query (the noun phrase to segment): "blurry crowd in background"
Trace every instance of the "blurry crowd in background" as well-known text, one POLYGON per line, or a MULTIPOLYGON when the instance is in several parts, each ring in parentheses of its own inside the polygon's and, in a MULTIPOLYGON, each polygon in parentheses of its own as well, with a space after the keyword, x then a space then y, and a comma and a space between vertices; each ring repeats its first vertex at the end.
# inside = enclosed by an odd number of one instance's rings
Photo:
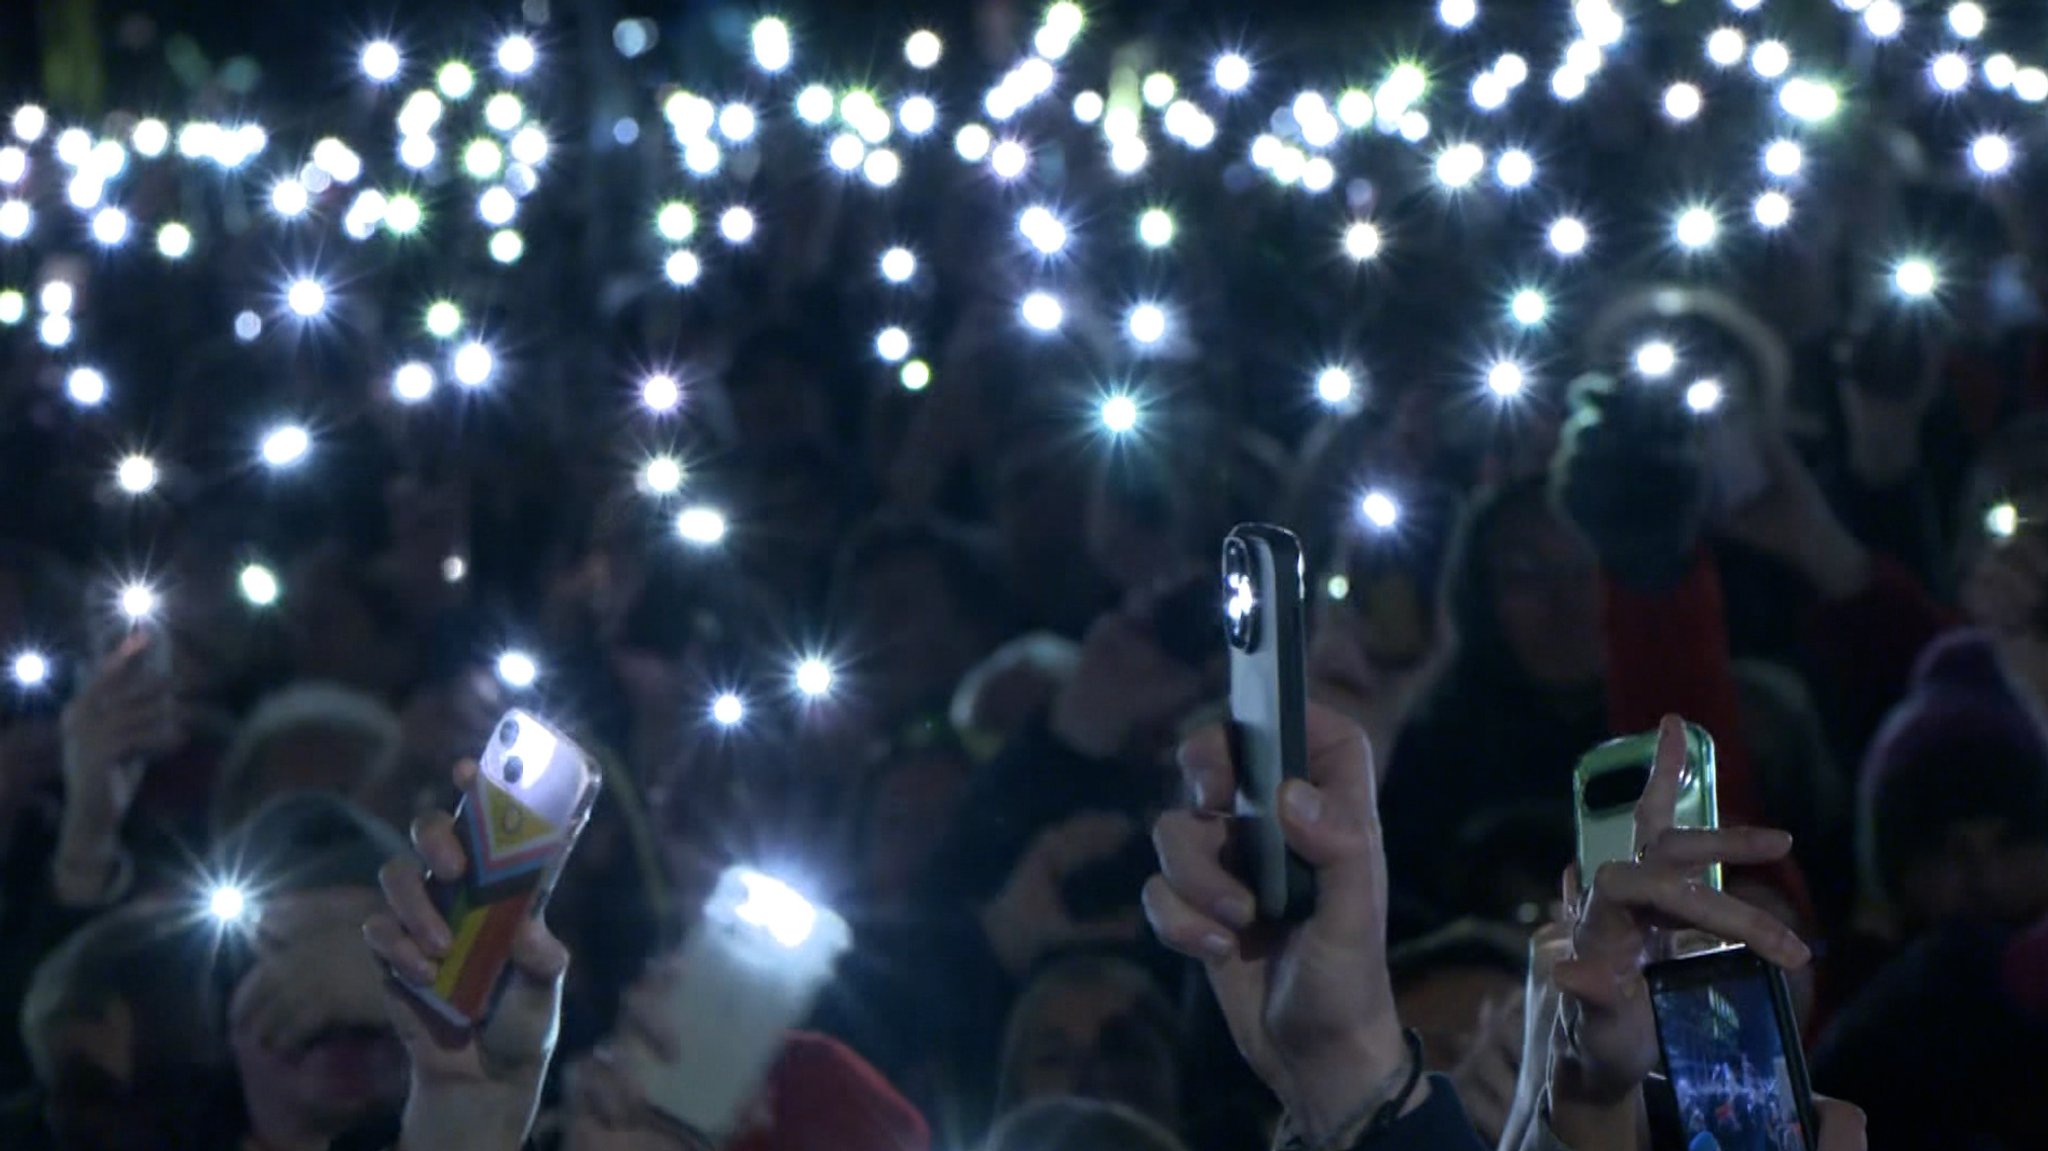
MULTIPOLYGON (((549 77, 520 91, 553 132, 548 185, 521 206, 525 253, 509 271, 487 256, 459 173, 417 177, 447 202, 408 243, 365 245, 268 220, 263 181, 163 163, 122 178, 138 251, 93 244, 53 183, 33 191, 50 232, 0 246, 0 286, 69 285, 75 344, 39 341, 35 315, 0 331, 0 640, 14 680, 0 688, 0 993, 21 1024, 0 1039, 0 1087, 70 1147, 171 1146, 172 1131, 338 1132, 397 1107, 403 1058, 376 1008, 341 996, 360 906, 222 963, 165 938, 217 883, 362 887, 513 703, 549 716, 601 752, 606 791, 548 914, 573 954, 558 1068, 602 1041, 645 964, 680 940, 723 866, 772 869, 848 918, 856 944, 807 1029, 806 1058, 887 1082, 944 1147, 969 1147, 1008 1116, 1021 1149, 1049 1099, 1117 1104, 1165 1148, 1246 1148, 1267 1138, 1273 1105, 1234 1054, 1197 970, 1152 942, 1138 907, 1151 816, 1180 799, 1171 750, 1222 698, 1215 549, 1235 521, 1283 522, 1308 542, 1311 690, 1371 734, 1393 891, 1390 962, 1401 1013, 1491 1139, 1514 1100, 1532 934, 1555 918, 1572 845, 1571 766, 1590 745, 1682 711, 1719 741, 1724 814, 1793 831, 1793 862, 1729 879, 1792 923, 1820 957, 1796 988, 1818 1088, 1868 1110, 1874 1147, 2048 1148, 2048 317, 2036 173, 2023 136, 1999 181, 1957 171, 1945 148, 1978 126, 1922 93, 1927 53, 1858 50, 1855 19, 1824 3, 1767 6, 1787 42, 1859 65, 1838 124, 1808 141, 1796 235, 1674 256, 1661 223, 1684 191, 1754 185, 1757 115, 1674 131, 1653 96, 1668 75, 1705 73, 1700 38, 1738 14, 1719 3, 1644 5, 1590 95, 1568 107, 1540 90, 1502 112, 1592 230, 1600 276, 1546 270, 1540 235, 1559 198, 1444 194, 1423 151, 1374 135, 1322 199, 1277 191, 1259 169, 1157 149, 1136 187, 1056 99, 1016 188, 953 155, 951 130, 1025 46, 1039 11, 988 1, 941 14, 947 54, 925 90, 954 116, 884 196, 824 161, 821 137, 777 114, 700 194, 654 114, 679 75, 696 91, 791 95, 745 75, 750 8, 526 0, 523 12, 408 3, 397 14, 426 62, 529 26, 549 77), (1581 347, 1590 315, 1668 280, 1714 287, 1673 350, 1711 362, 1729 410, 1661 404, 1641 346, 1581 347), (401 403, 392 365, 433 351, 419 309, 452 298, 498 360, 490 386, 401 403), (654 206, 687 191, 707 234, 720 204, 745 202, 760 228, 743 247, 704 238, 701 282, 664 279, 654 206), (1049 180, 1075 236, 1056 268, 1019 243, 1012 218, 1049 180), (1508 288, 1548 275, 1552 332, 1508 334, 1508 288), (1707 421, 1744 419, 1747 487, 1733 500, 1707 421), (1173 302, 1171 332, 1134 351, 1120 317, 1152 292, 1173 302), (280 418, 311 429, 305 460, 267 468, 252 446, 280 418), (877 360, 875 328, 911 326, 928 383, 877 360), (1066 329, 1034 332, 1016 301, 1048 283, 1064 294, 1066 329), (162 260, 139 229, 175 215, 197 238, 189 257, 162 260), (296 854, 339 842, 367 866, 295 879, 296 854), (1347 218, 1378 220, 1387 251, 1358 264, 1339 241, 1347 218), (278 294, 315 264, 328 288, 316 323, 278 294), (1526 337, 1527 388, 1488 387, 1488 363, 1526 337), (1939 261, 1939 291, 1900 293, 1904 252, 1939 261), (900 242, 917 252, 908 284, 883 283, 875 255, 900 242), (87 356, 112 393, 87 410, 67 382, 87 356), (1140 240, 1139 208, 1173 208, 1170 249, 1140 240), (109 478, 137 450, 158 469, 140 497, 109 478), (645 462, 676 452, 681 494, 647 490, 645 462), (659 370, 679 381, 675 411, 650 410, 641 383, 659 370), (153 590, 149 625, 126 632, 122 588, 153 590), (642 19, 650 46, 628 57, 614 30, 642 19), (1355 388, 1316 390, 1325 365, 1349 363, 1355 388), (678 538, 685 503, 717 522, 678 538)), ((388 153, 353 54, 381 18, 332 4, 255 9, 37 0, 0 14, 0 93, 98 133, 147 115, 263 118, 275 158, 333 132, 388 153)), ((1413 47, 1435 5, 1218 12, 1169 3, 1089 12, 1099 72, 1179 65, 1192 88, 1216 49, 1254 44, 1268 58, 1413 47)), ((892 71, 909 14, 827 4, 791 23, 853 82, 892 71)), ((1479 25, 1501 45, 1560 43, 1569 5, 1489 4, 1479 25)), ((2026 44, 2041 13, 1993 13, 1997 33, 2026 44)))

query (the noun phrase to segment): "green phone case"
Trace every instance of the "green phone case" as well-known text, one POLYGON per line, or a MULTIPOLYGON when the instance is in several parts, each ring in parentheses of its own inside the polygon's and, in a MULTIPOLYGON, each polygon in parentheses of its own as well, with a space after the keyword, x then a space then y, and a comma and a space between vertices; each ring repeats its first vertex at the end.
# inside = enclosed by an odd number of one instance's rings
MULTIPOLYGON (((1609 740, 1588 751, 1577 764, 1574 777, 1574 809, 1578 862, 1582 884, 1590 884, 1596 869, 1605 862, 1633 859, 1633 795, 1625 802, 1609 802, 1594 810, 1588 808, 1588 786, 1617 771, 1647 771, 1654 759, 1659 733, 1653 731, 1609 740)), ((1687 723, 1687 761, 1675 812, 1674 827, 1718 828, 1714 741, 1702 726, 1687 723)), ((1709 869, 1707 880, 1716 891, 1722 888, 1721 867, 1716 865, 1709 869)))

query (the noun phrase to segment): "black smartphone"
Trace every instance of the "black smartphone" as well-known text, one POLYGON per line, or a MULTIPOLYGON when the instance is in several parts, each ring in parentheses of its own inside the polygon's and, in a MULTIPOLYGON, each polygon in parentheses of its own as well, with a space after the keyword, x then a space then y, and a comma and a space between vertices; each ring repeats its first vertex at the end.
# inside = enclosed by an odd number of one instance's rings
POLYGON ((1230 664, 1229 731, 1237 777, 1237 813, 1250 828, 1245 850, 1250 882, 1262 917, 1271 920, 1301 919, 1313 913, 1314 872, 1287 847, 1278 817, 1278 794, 1285 779, 1307 777, 1303 554, 1300 540, 1286 529, 1266 524, 1241 524, 1225 537, 1222 559, 1224 617, 1230 664))
POLYGON ((1722 1148, 1761 1148, 1770 1151, 1815 1151, 1818 1134, 1808 1075, 1789 993, 1782 971, 1743 947, 1728 947, 1652 964, 1646 970, 1665 1073, 1674 1095, 1685 1146, 1706 1145, 1703 1134, 1722 1148))

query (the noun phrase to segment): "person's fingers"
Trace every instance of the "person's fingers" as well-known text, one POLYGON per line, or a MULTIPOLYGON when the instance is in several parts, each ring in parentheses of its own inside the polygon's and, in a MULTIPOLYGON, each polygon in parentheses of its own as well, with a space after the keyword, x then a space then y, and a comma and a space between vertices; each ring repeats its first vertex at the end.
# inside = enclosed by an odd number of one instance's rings
POLYGON ((1257 906, 1253 892, 1223 864, 1229 833, 1229 821, 1191 811, 1177 810, 1163 814, 1154 826, 1153 839, 1163 875, 1179 896, 1194 906, 1204 909, 1207 915, 1233 929, 1247 928, 1256 920, 1257 906))
POLYGON ((570 963, 570 951, 548 928, 542 919, 528 919, 514 936, 510 956, 511 968, 528 980, 545 984, 558 980, 570 963))
POLYGON ((423 986, 432 984, 438 971, 438 963, 429 957, 393 915, 387 912, 379 912, 365 921, 362 931, 364 939, 374 954, 385 963, 402 979, 410 983, 423 986))
POLYGON ((1192 805, 1198 810, 1227 814, 1234 810, 1236 799, 1236 781, 1227 732, 1222 724, 1210 724, 1191 734, 1180 746, 1177 758, 1190 792, 1192 805))
POLYGON ((1584 1008, 1610 1011, 1646 992, 1646 985, 1639 970, 1632 966, 1622 969, 1580 957, 1570 957, 1560 961, 1552 970, 1552 981, 1564 994, 1584 1008))
POLYGON ((1677 716, 1667 715, 1661 721, 1649 778, 1634 810, 1632 847, 1639 852, 1643 851, 1672 825, 1686 767, 1687 743, 1685 725, 1677 716))
POLYGON ((411 829, 412 843, 435 881, 445 883, 457 881, 466 873, 468 861, 459 836, 456 831, 454 817, 447 813, 438 811, 415 820, 411 829))
POLYGON ((437 959, 445 956, 452 945, 451 929, 431 899, 417 863, 400 858, 389 861, 379 871, 379 882, 389 910, 399 924, 417 943, 422 953, 437 959))
POLYGON ((1854 1105, 1837 1099, 1815 1096, 1814 1101, 1819 1130, 1818 1137, 1818 1151, 1864 1151, 1867 1146, 1867 1120, 1863 1111, 1854 1105))
POLYGON ((1668 828, 1643 849, 1642 862, 1687 871, 1700 871, 1713 864, 1744 865, 1772 862, 1788 854, 1793 844, 1792 835, 1779 829, 1756 827, 1732 827, 1713 829, 1687 828, 1668 828))
POLYGON ((655 963, 628 989, 619 1013, 621 1030, 645 1046, 663 1062, 672 1062, 681 1056, 680 1036, 669 1009, 676 982, 682 976, 673 963, 655 963))
POLYGON ((622 1066, 616 1050, 608 1044, 597 1047, 588 1058, 576 1066, 570 1073, 571 1096, 575 1109, 610 1130, 621 1130, 635 1125, 639 1110, 638 1092, 622 1066))
POLYGON ((1611 863, 1603 866, 1596 877, 1585 926, 1574 942, 1598 941, 1621 944, 1605 950, 1608 961, 1634 963, 1641 954, 1641 930, 1634 923, 1621 927, 1622 919, 1634 919, 1637 910, 1651 911, 1662 926, 1703 930, 1725 941, 1747 945, 1769 961, 1788 968, 1799 968, 1812 959, 1810 949, 1789 926, 1767 912, 1676 871, 1633 864, 1611 863))
POLYGON ((1093 811, 1074 816, 1041 833, 1031 851, 1051 875, 1064 876, 1085 865, 1108 857, 1128 843, 1136 831, 1133 821, 1120 813, 1093 811))
POLYGON ((1145 885, 1141 898, 1147 920, 1162 944, 1191 958, 1212 963, 1231 958, 1237 952, 1234 937, 1224 925, 1200 912, 1174 892, 1162 875, 1154 875, 1145 885))
POLYGON ((509 967, 513 973, 479 1038, 487 1054, 509 1066, 528 1066, 546 1059, 553 1046, 558 1027, 561 987, 570 954, 539 920, 527 920, 514 936, 509 967))
POLYGON ((1383 908, 1384 869, 1369 748, 1360 728, 1334 712, 1312 705, 1308 713, 1309 780, 1286 780, 1280 792, 1279 815, 1288 847, 1316 871, 1318 888, 1317 920, 1348 937, 1376 930, 1383 908))

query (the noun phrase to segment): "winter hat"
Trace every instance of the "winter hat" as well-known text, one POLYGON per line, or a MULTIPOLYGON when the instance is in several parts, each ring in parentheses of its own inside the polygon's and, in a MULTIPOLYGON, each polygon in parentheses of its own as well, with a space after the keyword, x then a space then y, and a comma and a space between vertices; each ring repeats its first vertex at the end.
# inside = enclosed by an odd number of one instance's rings
POLYGON ((1907 695, 1891 709, 1869 746, 1860 776, 1858 847, 1865 879, 1887 898, 1895 898, 1899 881, 1909 863, 1941 844, 1955 822, 1986 817, 2004 818, 2019 832, 2048 838, 2048 725, 2037 708, 2013 686, 1986 634, 1962 629, 1935 640, 1918 659, 1907 695))
POLYGON ((215 874, 232 876, 267 895, 332 887, 377 887, 379 870, 389 859, 409 853, 405 840, 386 824, 336 795, 312 792, 285 794, 265 804, 225 837, 215 852, 215 874))
POLYGON ((739 1137, 730 1144, 730 1151, 929 1151, 930 1131, 921 1114, 875 1069, 841 1042, 818 1033, 791 1031, 763 1090, 772 1116, 767 1126, 739 1137))

